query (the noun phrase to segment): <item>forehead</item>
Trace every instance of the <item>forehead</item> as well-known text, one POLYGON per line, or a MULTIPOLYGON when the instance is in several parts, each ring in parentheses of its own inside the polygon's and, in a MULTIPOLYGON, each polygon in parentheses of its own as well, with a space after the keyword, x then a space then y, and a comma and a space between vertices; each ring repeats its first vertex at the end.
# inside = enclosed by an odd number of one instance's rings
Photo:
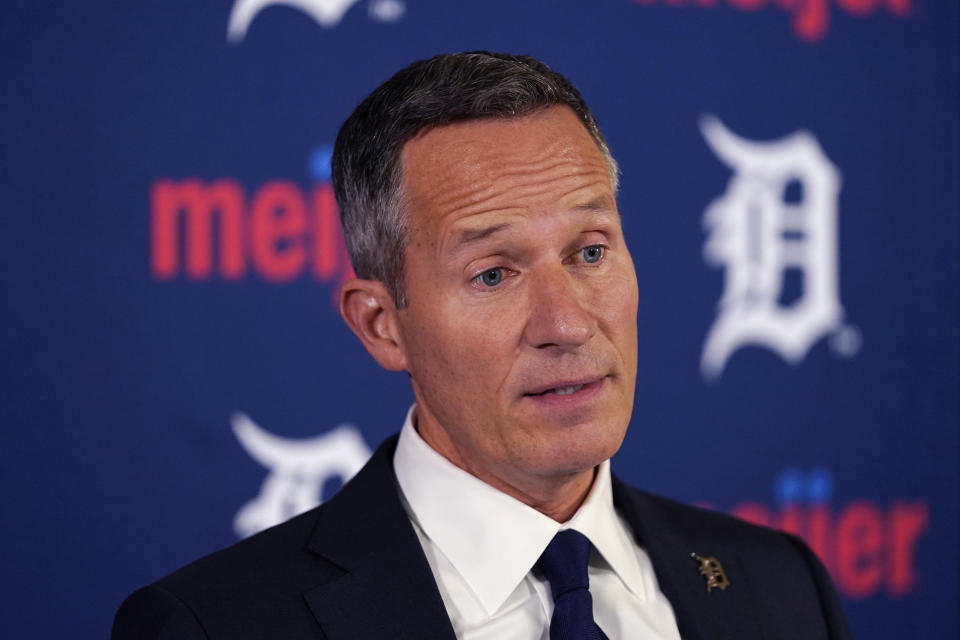
POLYGON ((415 232, 426 222, 447 221, 489 212, 509 213, 513 209, 533 206, 539 203, 555 206, 565 199, 593 201, 607 196, 615 207, 605 158, 573 110, 563 106, 554 106, 520 118, 473 120, 429 129, 408 142, 401 153, 405 197, 415 232))

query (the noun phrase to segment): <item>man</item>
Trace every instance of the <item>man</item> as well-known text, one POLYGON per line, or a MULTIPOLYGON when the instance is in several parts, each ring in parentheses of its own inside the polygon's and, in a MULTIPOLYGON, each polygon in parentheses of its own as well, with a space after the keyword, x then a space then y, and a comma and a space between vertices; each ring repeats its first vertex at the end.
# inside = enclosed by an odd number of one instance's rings
POLYGON ((844 638, 849 636, 825 571, 801 541, 634 490, 611 478, 608 461, 622 442, 632 412, 636 367, 637 282, 616 207, 617 167, 585 102, 567 80, 532 58, 479 52, 435 57, 402 70, 361 103, 339 132, 333 160, 335 189, 356 278, 343 287, 340 313, 382 367, 408 373, 416 401, 399 436, 384 442, 364 469, 325 505, 191 565, 130 596, 114 623, 114 638, 798 638, 844 638))

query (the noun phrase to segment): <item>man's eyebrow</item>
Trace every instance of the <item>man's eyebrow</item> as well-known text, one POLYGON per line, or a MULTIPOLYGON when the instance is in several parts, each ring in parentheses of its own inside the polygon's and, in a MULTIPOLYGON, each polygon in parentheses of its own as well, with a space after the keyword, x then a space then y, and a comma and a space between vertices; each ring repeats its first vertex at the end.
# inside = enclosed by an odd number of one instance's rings
POLYGON ((510 226, 507 222, 490 226, 474 229, 469 229, 465 230, 460 233, 456 243, 455 249, 458 249, 467 244, 484 239, 510 226))
POLYGON ((573 209, 578 211, 593 212, 606 212, 615 210, 615 207, 608 196, 601 195, 586 202, 574 205, 573 209))

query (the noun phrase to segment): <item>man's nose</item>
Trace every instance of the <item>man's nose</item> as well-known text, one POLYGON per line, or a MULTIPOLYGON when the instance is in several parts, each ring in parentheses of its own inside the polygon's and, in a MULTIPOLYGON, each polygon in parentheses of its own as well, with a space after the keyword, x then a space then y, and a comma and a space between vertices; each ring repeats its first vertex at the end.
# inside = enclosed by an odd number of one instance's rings
POLYGON ((597 329, 596 317, 592 312, 586 283, 579 281, 562 267, 559 267, 539 274, 530 280, 529 310, 525 334, 527 344, 539 348, 556 347, 562 349, 569 349, 578 347, 591 340, 597 329))

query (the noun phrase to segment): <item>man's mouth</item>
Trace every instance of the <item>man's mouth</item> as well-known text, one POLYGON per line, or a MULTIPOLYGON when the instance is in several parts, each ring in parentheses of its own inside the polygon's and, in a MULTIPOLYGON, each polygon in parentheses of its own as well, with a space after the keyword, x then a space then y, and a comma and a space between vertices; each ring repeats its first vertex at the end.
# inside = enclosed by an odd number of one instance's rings
POLYGON ((585 389, 599 386, 603 381, 605 377, 600 377, 595 379, 573 382, 560 382, 547 387, 533 390, 524 394, 525 396, 530 397, 559 396, 569 396, 577 393, 585 389))
POLYGON ((570 395, 578 391, 583 388, 586 384, 578 384, 576 385, 566 386, 547 390, 539 393, 529 394, 527 395, 540 396, 549 394, 562 395, 570 395))

